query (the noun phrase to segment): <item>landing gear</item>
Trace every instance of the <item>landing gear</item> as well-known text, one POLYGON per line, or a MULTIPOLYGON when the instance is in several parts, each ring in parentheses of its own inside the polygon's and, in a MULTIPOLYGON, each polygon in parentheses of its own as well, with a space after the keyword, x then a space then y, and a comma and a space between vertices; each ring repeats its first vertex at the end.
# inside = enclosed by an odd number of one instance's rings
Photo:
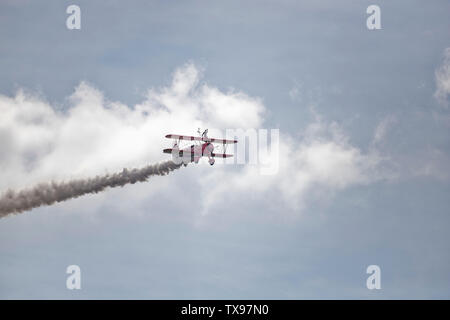
POLYGON ((211 166, 214 165, 215 161, 215 159, 213 158, 209 158, 209 161, 208 161, 211 166))

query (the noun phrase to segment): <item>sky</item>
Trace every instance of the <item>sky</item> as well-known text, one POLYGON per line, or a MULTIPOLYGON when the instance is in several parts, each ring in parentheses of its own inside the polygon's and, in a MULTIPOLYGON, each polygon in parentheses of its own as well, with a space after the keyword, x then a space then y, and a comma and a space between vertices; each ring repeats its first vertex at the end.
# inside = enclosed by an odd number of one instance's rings
MULTIPOLYGON (((221 138, 231 129, 279 131, 278 139, 271 138, 271 154, 260 153, 256 164, 250 162, 230 164, 219 161, 212 167, 204 160, 150 181, 112 189, 0 219, 0 299, 450 299, 450 140, 450 2, 437 0, 423 5, 418 1, 106 1, 60 1, 2 0, 0 10, 0 193, 27 188, 41 182, 87 178, 171 159, 161 150, 172 146, 165 134, 195 135, 198 128, 210 128, 210 136, 221 138), (81 8, 81 30, 68 30, 66 7, 75 4, 81 8), (66 267, 77 264, 81 271, 81 290, 68 290, 66 267), (369 30, 366 25, 368 5, 380 6, 381 30, 369 30), (366 283, 368 265, 380 266, 381 289, 368 290, 366 283), (275 160, 274 170, 264 170, 275 160)), ((245 138, 237 144, 245 147, 245 138)))

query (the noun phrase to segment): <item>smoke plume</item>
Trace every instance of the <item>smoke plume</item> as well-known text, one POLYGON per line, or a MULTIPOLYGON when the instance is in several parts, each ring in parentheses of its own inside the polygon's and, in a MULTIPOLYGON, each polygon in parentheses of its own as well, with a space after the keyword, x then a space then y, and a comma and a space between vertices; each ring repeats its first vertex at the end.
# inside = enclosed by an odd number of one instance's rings
POLYGON ((129 170, 124 168, 122 172, 110 175, 96 176, 95 178, 81 179, 58 183, 53 181, 49 183, 42 183, 37 185, 32 188, 19 191, 7 190, 0 198, 0 219, 10 214, 15 214, 35 208, 44 205, 49 205, 91 193, 98 193, 109 187, 114 187, 123 186, 130 183, 142 182, 146 181, 149 177, 158 175, 159 176, 165 175, 176 169, 180 168, 181 164, 176 164, 171 161, 168 161, 148 166, 138 169, 133 169, 129 170))

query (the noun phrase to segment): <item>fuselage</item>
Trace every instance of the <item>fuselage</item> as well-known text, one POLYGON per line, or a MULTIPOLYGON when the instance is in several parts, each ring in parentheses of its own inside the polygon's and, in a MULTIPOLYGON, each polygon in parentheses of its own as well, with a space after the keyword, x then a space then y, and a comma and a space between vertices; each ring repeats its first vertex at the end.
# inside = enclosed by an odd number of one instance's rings
POLYGON ((172 154, 174 161, 178 162, 182 161, 185 164, 192 162, 198 163, 199 159, 204 156, 208 157, 210 165, 214 164, 214 160, 211 156, 214 149, 214 145, 209 142, 198 145, 192 145, 188 147, 184 148, 180 150, 176 145, 174 148, 172 154))

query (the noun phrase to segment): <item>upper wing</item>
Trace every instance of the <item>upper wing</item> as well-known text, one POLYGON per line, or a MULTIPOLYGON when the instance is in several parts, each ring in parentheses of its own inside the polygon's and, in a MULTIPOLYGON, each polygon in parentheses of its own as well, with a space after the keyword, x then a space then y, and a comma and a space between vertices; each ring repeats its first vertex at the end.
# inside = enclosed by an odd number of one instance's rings
POLYGON ((233 144, 238 142, 237 140, 233 140, 219 139, 212 138, 208 140, 214 143, 229 144, 233 144))
POLYGON ((176 135, 173 134, 169 134, 164 137, 171 139, 184 140, 199 141, 203 141, 203 139, 199 137, 190 136, 176 135))
POLYGON ((227 154, 223 154, 211 153, 211 157, 215 157, 224 158, 233 157, 233 155, 227 154))
POLYGON ((218 139, 214 138, 205 138, 190 136, 177 135, 171 134, 169 134, 164 137, 171 139, 184 140, 197 141, 201 141, 217 143, 226 144, 231 144, 239 142, 236 140, 234 140, 218 139))

